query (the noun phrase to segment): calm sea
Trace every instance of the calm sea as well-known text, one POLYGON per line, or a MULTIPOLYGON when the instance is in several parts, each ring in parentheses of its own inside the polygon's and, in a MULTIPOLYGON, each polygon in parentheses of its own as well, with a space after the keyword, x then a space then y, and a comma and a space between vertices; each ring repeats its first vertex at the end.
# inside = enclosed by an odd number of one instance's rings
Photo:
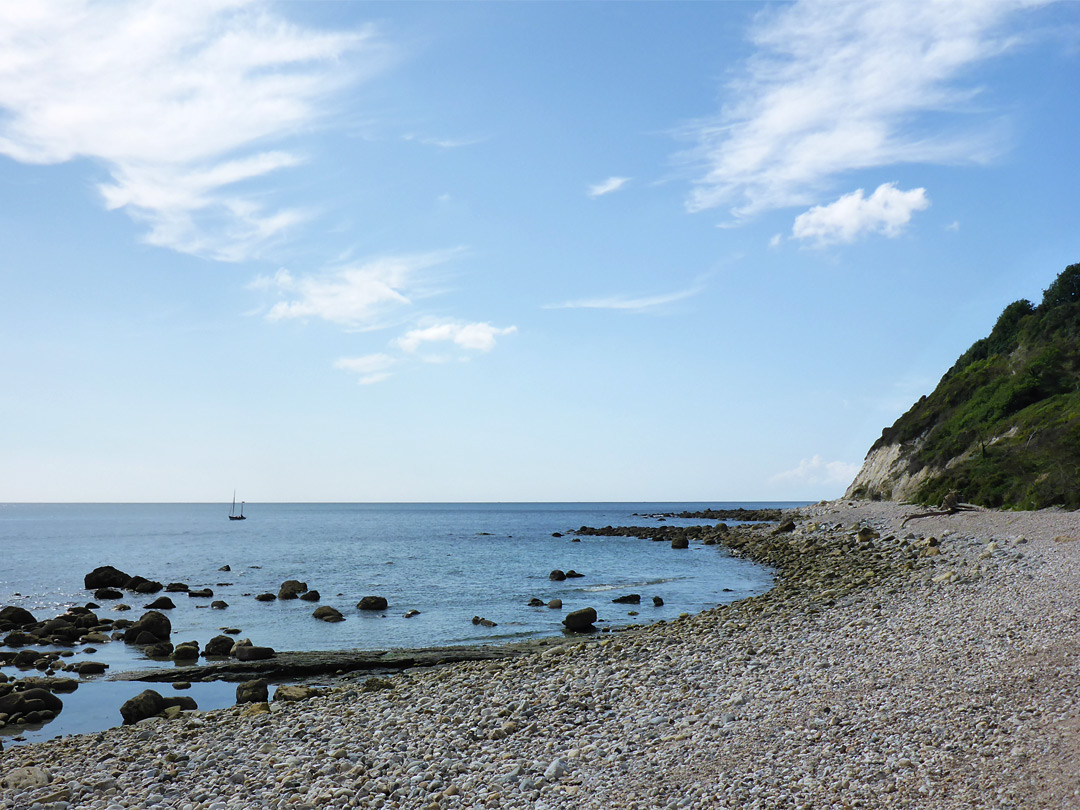
MULTIPOLYGON (((209 600, 173 593, 173 641, 196 640, 203 644, 229 626, 257 644, 284 650, 374 649, 502 642, 561 633, 564 613, 586 606, 595 607, 604 627, 671 619, 765 591, 771 586, 771 572, 710 545, 675 551, 667 544, 634 538, 584 537, 573 543, 572 531, 580 526, 657 525, 659 520, 644 515, 712 508, 794 506, 798 503, 701 503, 415 504, 245 504, 245 521, 228 521, 229 504, 0 504, 0 605, 21 605, 41 620, 90 601, 92 594, 83 588, 83 576, 100 565, 113 565, 129 574, 213 590, 213 598, 228 602, 227 610, 209 609, 209 600), (347 618, 332 625, 312 618, 313 604, 301 600, 257 602, 255 594, 277 591, 284 579, 300 579, 347 618), (354 606, 365 595, 385 596, 390 608, 380 614, 362 613, 354 606), (586 576, 555 583, 548 579, 552 569, 574 569, 586 576), (531 597, 563 600, 563 610, 527 607, 531 597), (613 604, 610 600, 625 593, 641 593, 641 606, 613 604), (477 614, 498 623, 491 629, 471 623, 477 614), (652 607, 653 595, 664 599, 663 607, 652 607)), ((29 740, 118 724, 118 703, 145 685, 89 683, 67 697, 62 715, 42 729, 23 732, 29 740)), ((173 665, 150 661, 122 643, 102 645, 93 657, 110 664, 112 670, 173 665)), ((203 709, 231 703, 234 684, 198 685, 192 693, 203 709)), ((156 596, 124 595, 131 611, 117 612, 115 603, 101 602, 101 616, 135 619, 156 596)), ((703 521, 667 519, 669 525, 691 525, 703 521)))

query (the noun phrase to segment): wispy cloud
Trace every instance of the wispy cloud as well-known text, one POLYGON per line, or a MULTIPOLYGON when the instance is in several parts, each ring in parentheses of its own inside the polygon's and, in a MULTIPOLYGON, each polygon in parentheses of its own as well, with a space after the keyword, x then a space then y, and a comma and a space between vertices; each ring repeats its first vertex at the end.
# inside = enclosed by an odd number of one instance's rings
POLYGON ((496 337, 514 334, 518 329, 514 326, 502 328, 495 327, 488 323, 468 323, 446 322, 409 331, 395 342, 400 349, 406 352, 415 352, 425 344, 436 343, 452 343, 461 348, 473 351, 488 352, 496 346, 496 337))
POLYGON ((930 202, 923 187, 905 191, 899 190, 894 182, 880 185, 869 197, 864 197, 863 188, 842 196, 831 204, 813 207, 795 218, 792 234, 793 238, 814 241, 817 246, 852 242, 864 234, 879 233, 889 237, 897 237, 909 222, 913 212, 928 209, 930 202))
POLYGON ((860 469, 860 465, 856 463, 837 461, 824 461, 820 455, 815 455, 809 459, 802 459, 796 468, 776 474, 770 479, 770 483, 789 483, 815 485, 846 486, 852 481, 860 469))
POLYGON ((476 145, 485 142, 487 138, 475 137, 451 138, 439 138, 435 137, 418 135, 414 133, 409 133, 402 136, 403 140, 416 143, 427 146, 433 146, 444 149, 456 149, 476 145))
POLYGON ((273 304, 266 317, 272 321, 292 319, 321 319, 356 331, 382 327, 393 312, 409 306, 416 298, 430 294, 431 286, 427 271, 448 261, 460 253, 460 248, 426 253, 385 256, 336 268, 321 274, 295 276, 287 270, 280 270, 273 276, 260 276, 250 285, 254 289, 275 290, 286 298, 273 304))
POLYGON ((573 300, 557 304, 545 305, 543 309, 605 309, 641 313, 659 310, 670 304, 693 297, 705 289, 703 282, 691 287, 673 292, 649 296, 634 297, 619 295, 597 298, 573 300))
POLYGON ((377 353, 356 357, 338 359, 334 364, 335 368, 359 375, 359 383, 365 385, 381 382, 391 377, 389 370, 399 363, 399 359, 383 353, 377 353))
POLYGON ((276 207, 251 189, 251 183, 304 160, 297 152, 265 149, 267 144, 308 130, 323 120, 331 100, 343 87, 385 67, 390 52, 370 28, 345 32, 322 32, 297 26, 276 15, 267 3, 254 0, 205 0, 201 2, 91 2, 87 0, 41 0, 0 5, 0 153, 25 163, 53 164, 84 158, 103 164, 110 179, 98 186, 107 208, 123 210, 147 227, 147 243, 225 261, 248 258, 310 215, 301 209, 276 207))
POLYGON ((589 186, 587 190, 587 195, 594 198, 601 196, 620 190, 630 181, 630 178, 624 177, 613 176, 599 183, 589 186))
POLYGON ((963 72, 974 64, 1002 54, 1016 41, 1001 29, 1016 11, 1036 4, 1019 0, 965 0, 911 3, 906 0, 804 0, 764 13, 751 37, 759 52, 746 63, 743 75, 730 85, 730 100, 717 117, 688 126, 685 132, 698 146, 687 156, 700 173, 686 207, 692 212, 724 206, 738 219, 776 208, 813 204, 842 172, 906 163, 954 164, 987 161, 1002 147, 995 126, 980 114, 977 125, 965 128, 960 113, 973 111, 970 101, 979 89, 963 82, 963 72))

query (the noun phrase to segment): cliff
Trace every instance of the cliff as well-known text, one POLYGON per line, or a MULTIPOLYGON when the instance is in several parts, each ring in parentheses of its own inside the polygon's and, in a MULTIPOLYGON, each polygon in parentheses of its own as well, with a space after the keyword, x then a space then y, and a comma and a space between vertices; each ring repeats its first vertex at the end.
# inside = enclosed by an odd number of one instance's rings
POLYGON ((1080 264, 1070 265, 1045 292, 1038 307, 1025 299, 1006 306, 990 334, 970 347, 947 372, 930 395, 920 399, 876 440, 845 497, 939 503, 948 492, 956 489, 962 501, 993 507, 1033 509, 1051 506, 1080 509, 1080 264))

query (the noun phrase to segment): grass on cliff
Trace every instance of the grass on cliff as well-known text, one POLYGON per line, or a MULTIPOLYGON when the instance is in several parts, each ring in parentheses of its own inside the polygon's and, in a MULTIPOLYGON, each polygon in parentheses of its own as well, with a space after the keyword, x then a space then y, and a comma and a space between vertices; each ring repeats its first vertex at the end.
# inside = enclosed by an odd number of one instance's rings
POLYGON ((908 471, 913 473, 928 467, 937 471, 924 482, 915 499, 923 503, 938 503, 950 490, 959 490, 962 500, 986 506, 1027 509, 1060 506, 1070 509, 1080 508, 1080 263, 1068 267, 1046 291, 1038 307, 1025 300, 1014 302, 1003 311, 990 335, 974 344, 944 376, 932 394, 922 398, 891 427, 885 430, 872 449, 900 442, 908 453, 908 471))

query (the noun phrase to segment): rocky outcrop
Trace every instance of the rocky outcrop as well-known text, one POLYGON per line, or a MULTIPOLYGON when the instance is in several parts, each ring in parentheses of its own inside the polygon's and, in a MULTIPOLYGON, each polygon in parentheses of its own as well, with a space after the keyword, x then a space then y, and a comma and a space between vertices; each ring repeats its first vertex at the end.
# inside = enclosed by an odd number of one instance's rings
POLYGON ((920 442, 916 440, 906 446, 896 443, 873 449, 868 453, 860 470, 843 496, 848 499, 859 498, 864 499, 906 501, 914 498, 923 482, 941 471, 930 466, 911 469, 911 456, 918 451, 920 442))

